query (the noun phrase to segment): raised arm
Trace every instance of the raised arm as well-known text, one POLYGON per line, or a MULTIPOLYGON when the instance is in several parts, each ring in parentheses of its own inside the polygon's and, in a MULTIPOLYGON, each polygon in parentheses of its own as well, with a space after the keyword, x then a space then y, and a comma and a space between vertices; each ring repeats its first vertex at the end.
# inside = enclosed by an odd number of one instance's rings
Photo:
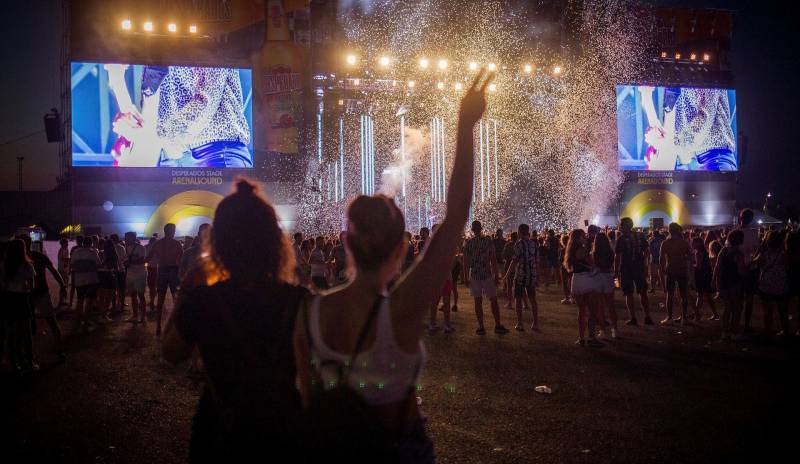
POLYGON ((482 70, 475 79, 471 87, 461 101, 457 133, 456 154, 448 188, 446 215, 436 232, 429 238, 429 242, 415 264, 399 280, 392 291, 394 301, 398 303, 396 310, 406 313, 401 316, 402 320, 408 321, 408 327, 419 335, 422 329, 421 322, 435 296, 440 290, 450 271, 450 265, 468 217, 472 197, 474 164, 473 141, 473 128, 486 109, 486 89, 493 76, 482 70))

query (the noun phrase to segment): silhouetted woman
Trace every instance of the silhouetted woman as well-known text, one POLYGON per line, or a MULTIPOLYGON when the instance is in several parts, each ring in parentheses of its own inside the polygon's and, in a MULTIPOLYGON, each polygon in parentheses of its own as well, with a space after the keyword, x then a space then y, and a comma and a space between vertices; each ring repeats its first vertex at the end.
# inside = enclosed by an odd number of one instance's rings
POLYGON ((348 207, 345 243, 349 259, 355 269, 350 283, 314 299, 307 310, 301 311, 295 330, 295 344, 300 388, 304 403, 315 414, 325 413, 318 406, 327 388, 342 385, 357 396, 391 443, 378 461, 360 451, 370 445, 367 430, 344 430, 348 417, 333 418, 343 424, 331 436, 323 437, 324 443, 308 443, 333 462, 399 462, 429 463, 434 461, 432 444, 426 435, 423 418, 415 399, 415 391, 425 359, 425 352, 421 342, 425 318, 431 303, 439 294, 451 270, 452 260, 468 217, 473 185, 473 126, 481 118, 486 106, 485 89, 492 77, 480 84, 485 75, 481 72, 461 102, 457 132, 457 146, 448 194, 446 215, 413 266, 398 278, 406 254, 407 243, 404 239, 405 223, 403 214, 391 198, 381 195, 357 197, 348 207), (361 437, 361 443, 337 442, 337 437, 361 437))
POLYGON ((293 279, 294 257, 289 244, 279 226, 274 208, 257 193, 254 185, 244 180, 238 180, 235 192, 222 200, 217 208, 210 239, 208 282, 223 279, 212 285, 195 287, 180 296, 179 303, 165 330, 162 355, 169 361, 176 363, 187 359, 195 347, 199 348, 208 378, 193 423, 190 462, 249 462, 260 456, 265 458, 278 449, 293 449, 292 441, 302 439, 295 426, 301 411, 300 399, 295 386, 296 373, 292 345, 292 330, 299 304, 305 291, 289 283, 293 279))

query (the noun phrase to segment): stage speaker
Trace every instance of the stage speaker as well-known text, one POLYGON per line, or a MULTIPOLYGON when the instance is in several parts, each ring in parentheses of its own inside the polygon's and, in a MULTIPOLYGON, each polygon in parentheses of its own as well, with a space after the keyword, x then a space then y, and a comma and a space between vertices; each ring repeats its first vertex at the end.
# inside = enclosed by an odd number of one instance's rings
POLYGON ((664 219, 662 218, 651 218, 650 221, 650 226, 651 230, 660 229, 664 228, 664 219))
POLYGON ((60 113, 54 109, 49 113, 44 116, 44 122, 47 141, 49 143, 60 142, 64 141, 64 136, 62 128, 62 122, 60 113))

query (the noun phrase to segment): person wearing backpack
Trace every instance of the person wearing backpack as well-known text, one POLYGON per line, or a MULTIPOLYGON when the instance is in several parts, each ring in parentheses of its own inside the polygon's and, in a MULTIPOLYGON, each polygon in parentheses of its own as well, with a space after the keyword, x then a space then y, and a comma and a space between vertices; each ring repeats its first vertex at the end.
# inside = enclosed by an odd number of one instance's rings
POLYGON ((784 241, 782 233, 778 231, 769 231, 763 243, 753 260, 753 264, 760 270, 759 283, 758 289, 761 297, 763 307, 764 327, 767 333, 772 333, 774 313, 776 309, 780 319, 781 330, 777 336, 789 336, 788 299, 789 292, 788 283, 788 262, 784 247, 784 241))
POLYGON ((279 225, 275 209, 257 193, 255 185, 245 180, 237 180, 235 192, 222 200, 216 210, 210 240, 203 240, 210 257, 203 262, 205 278, 195 278, 200 285, 181 290, 176 308, 165 327, 162 354, 167 361, 174 363, 185 361, 198 348, 208 377, 193 420, 189 459, 191 463, 250 462, 266 452, 275 456, 278 449, 295 453, 304 437, 300 428, 302 415, 300 400, 295 384, 296 374, 292 343, 292 332, 297 309, 307 291, 289 283, 294 280, 294 254, 279 225))
POLYGON ((416 400, 416 390, 425 359, 425 352, 421 339, 430 302, 438 295, 449 273, 453 257, 469 214, 473 185, 473 127, 485 111, 487 87, 494 75, 480 72, 462 100, 457 131, 457 146, 448 194, 446 215, 413 266, 398 278, 406 250, 404 216, 392 199, 383 195, 359 196, 350 204, 347 214, 346 249, 354 268, 353 278, 348 284, 315 298, 301 309, 295 328, 295 350, 301 396, 308 415, 310 431, 305 443, 317 460, 354 463, 430 463, 434 461, 433 446, 425 431, 424 420, 416 400))
POLYGON ((621 236, 619 235, 615 248, 615 275, 619 280, 625 299, 630 318, 625 324, 633 326, 638 324, 635 311, 634 290, 639 294, 645 317, 644 323, 651 326, 653 322, 649 313, 649 300, 647 292, 646 271, 648 248, 648 244, 641 235, 633 230, 633 222, 630 217, 621 218, 620 225, 621 236))

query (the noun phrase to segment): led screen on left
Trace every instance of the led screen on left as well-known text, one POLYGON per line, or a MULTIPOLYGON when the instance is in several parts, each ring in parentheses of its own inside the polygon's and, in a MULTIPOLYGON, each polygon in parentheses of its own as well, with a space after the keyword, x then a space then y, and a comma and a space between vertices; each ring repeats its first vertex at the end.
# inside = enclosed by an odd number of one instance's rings
POLYGON ((252 116, 252 72, 248 69, 184 66, 159 66, 106 63, 72 62, 71 67, 72 130, 72 165, 76 167, 148 167, 249 168, 253 167, 252 116))

